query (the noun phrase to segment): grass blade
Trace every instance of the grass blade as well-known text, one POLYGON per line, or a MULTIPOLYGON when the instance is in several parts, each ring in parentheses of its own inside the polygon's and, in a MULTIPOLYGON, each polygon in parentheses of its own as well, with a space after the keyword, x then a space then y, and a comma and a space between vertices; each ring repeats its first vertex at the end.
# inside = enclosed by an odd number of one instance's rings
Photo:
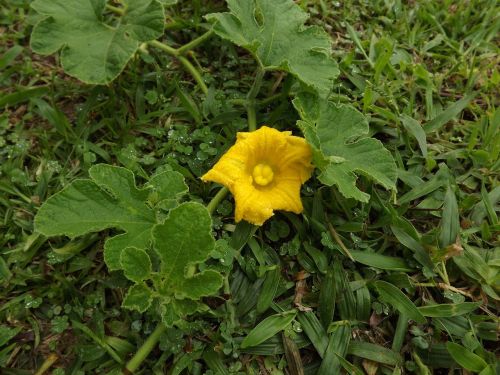
POLYGON ((325 330, 318 319, 314 313, 315 312, 299 312, 297 317, 304 331, 317 351, 319 356, 323 358, 325 352, 328 346, 329 341, 325 330))
POLYGON ((435 305, 421 306, 417 308, 421 314, 427 317, 452 317, 467 314, 477 309, 483 303, 479 302, 462 302, 464 303, 448 304, 439 304, 435 305))
POLYGON ((466 369, 470 371, 476 372, 480 372, 487 367, 487 364, 482 358, 458 344, 449 341, 446 345, 448 351, 455 361, 461 366, 466 369))
POLYGON ((399 311, 406 314, 409 318, 419 323, 425 323, 426 319, 413 303, 400 289, 393 285, 387 282, 379 280, 374 283, 374 284, 382 299, 399 311))
POLYGON ((339 373, 341 365, 338 357, 343 357, 346 355, 350 340, 351 334, 351 328, 348 321, 344 321, 335 327, 333 331, 330 335, 329 342, 324 358, 316 375, 326 375, 339 373))
POLYGON ((245 348, 258 345, 276 334, 281 331, 289 325, 294 319, 296 315, 296 309, 288 312, 272 315, 268 317, 261 322, 254 328, 250 332, 245 338, 241 344, 241 348, 245 348))
POLYGON ((376 362, 389 365, 394 366, 398 365, 402 363, 402 359, 400 355, 392 350, 379 345, 366 342, 355 341, 351 341, 348 348, 348 354, 367 359, 376 362))
POLYGON ((474 93, 465 96, 461 99, 447 107, 446 109, 436 116, 431 120, 425 124, 424 129, 426 133, 430 133, 439 129, 444 125, 451 120, 461 112, 472 100, 477 95, 474 93))

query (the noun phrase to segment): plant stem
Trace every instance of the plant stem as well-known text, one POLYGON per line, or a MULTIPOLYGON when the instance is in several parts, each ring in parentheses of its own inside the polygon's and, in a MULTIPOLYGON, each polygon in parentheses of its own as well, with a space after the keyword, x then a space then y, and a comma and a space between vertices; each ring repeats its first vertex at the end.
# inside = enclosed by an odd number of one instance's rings
POLYGON ((108 4, 106 4, 106 9, 107 9, 118 15, 123 16, 125 14, 125 10, 123 8, 119 8, 108 4))
POLYGON ((40 368, 39 368, 35 374, 36 375, 41 375, 45 373, 58 359, 58 357, 55 353, 51 353, 43 363, 40 368))
POLYGON ((262 85, 262 82, 265 72, 262 66, 263 65, 259 65, 256 71, 255 78, 252 86, 247 96, 247 101, 246 105, 247 111, 247 119, 249 131, 255 131, 257 126, 256 111, 256 98, 259 92, 262 85))
POLYGON ((235 307, 233 303, 231 290, 229 280, 229 274, 228 272, 224 278, 224 293, 231 297, 226 301, 226 307, 229 314, 229 318, 231 326, 232 328, 236 327, 236 312, 235 307))
POLYGON ((130 373, 134 373, 154 348, 158 342, 161 336, 166 330, 166 326, 161 322, 159 322, 155 329, 146 340, 132 358, 127 364, 122 372, 125 374, 130 373))
POLYGON ((200 73, 191 63, 186 57, 182 56, 178 56, 179 61, 181 62, 187 71, 191 73, 192 76, 195 80, 204 94, 208 94, 208 88, 203 80, 203 79, 200 73))
POLYGON ((222 187, 218 192, 207 205, 207 208, 210 214, 214 214, 213 213, 217 207, 225 197, 227 195, 228 191, 227 187, 222 187))
POLYGON ((250 132, 255 131, 257 126, 255 105, 254 101, 247 103, 247 115, 248 129, 250 132))
POLYGON ((178 56, 178 50, 165 44, 157 40, 154 40, 147 43, 152 46, 162 50, 173 56, 178 56))
MULTIPOLYGON (((180 55, 179 49, 176 49, 165 44, 157 40, 149 41, 148 44, 161 50, 177 58, 188 72, 190 73, 197 83, 202 91, 206 95, 208 92, 208 88, 205 83, 200 73, 191 63, 186 57, 180 55)), ((199 44, 200 42, 195 43, 199 44)))
POLYGON ((177 51, 179 55, 182 55, 191 50, 212 36, 214 32, 211 28, 210 30, 206 32, 200 36, 194 39, 190 42, 178 48, 177 51))

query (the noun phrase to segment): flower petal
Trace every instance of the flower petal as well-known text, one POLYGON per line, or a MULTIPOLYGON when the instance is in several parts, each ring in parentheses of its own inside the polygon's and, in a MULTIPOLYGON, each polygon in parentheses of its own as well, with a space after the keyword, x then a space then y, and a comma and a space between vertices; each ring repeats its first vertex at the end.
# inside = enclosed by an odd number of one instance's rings
POLYGON ((261 199, 260 192, 250 183, 239 183, 234 185, 234 195, 236 204, 235 215, 235 221, 239 223, 242 219, 256 225, 261 225, 273 215, 273 208, 267 204, 269 203, 261 199))
POLYGON ((311 163, 312 155, 310 147, 303 138, 292 136, 290 132, 281 132, 268 126, 263 126, 255 132, 241 132, 237 134, 237 141, 210 171, 201 178, 205 181, 213 181, 225 185, 233 194, 236 202, 235 221, 245 220, 256 225, 261 225, 273 215, 273 210, 284 210, 299 213, 303 210, 300 194, 301 184, 311 177, 313 167, 311 163), (252 176, 255 167, 261 164, 269 166, 274 172, 269 183, 264 186, 255 183, 252 176))
POLYGON ((219 183, 227 187, 232 191, 233 186, 236 181, 249 174, 247 165, 253 161, 252 155, 253 153, 247 143, 238 143, 231 147, 214 166, 214 167, 200 178, 204 181, 210 181, 219 183))

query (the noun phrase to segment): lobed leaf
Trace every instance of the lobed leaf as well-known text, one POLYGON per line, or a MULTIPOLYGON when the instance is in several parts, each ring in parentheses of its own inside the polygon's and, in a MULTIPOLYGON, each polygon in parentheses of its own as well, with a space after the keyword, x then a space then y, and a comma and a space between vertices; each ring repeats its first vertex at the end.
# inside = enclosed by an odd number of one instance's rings
POLYGON ((153 231, 154 248, 162 261, 161 270, 162 283, 159 290, 163 294, 173 294, 177 297, 182 298, 198 299, 203 296, 215 294, 222 284, 222 276, 216 271, 208 270, 197 273, 188 272, 188 268, 204 261, 208 258, 215 246, 215 241, 211 233, 211 218, 207 208, 198 203, 187 202, 171 210, 165 222, 156 226, 153 231))
POLYGON ((30 5, 44 18, 35 25, 31 38, 31 47, 34 52, 44 55, 52 54, 61 50, 61 63, 66 73, 77 78, 86 83, 103 84, 110 82, 119 75, 138 48, 140 43, 158 38, 162 35, 164 26, 164 13, 162 4, 156 0, 127 0, 123 2, 124 8, 124 14, 114 26, 103 21, 103 14, 106 4, 106 0, 81 1, 77 0, 36 0, 30 5))
MULTIPOLYGON (((126 232, 107 239, 104 246, 104 257, 109 270, 121 269, 120 255, 124 248, 131 247, 142 249, 148 247, 151 241, 151 230, 157 222, 154 210, 147 202, 156 181, 153 176, 153 186, 147 185, 141 189, 136 188, 135 178, 132 172, 127 169, 103 164, 99 164, 90 168, 89 173, 93 180, 76 180, 61 191, 49 198, 40 208, 35 218, 35 230, 47 236, 65 235, 73 238, 91 232, 95 232, 110 228, 116 228, 126 232)), ((163 188, 161 195, 163 199, 176 199, 180 196, 179 181, 183 177, 177 172, 165 172, 160 179, 164 182, 168 180, 174 181, 172 189, 163 188)))
POLYGON ((309 96, 302 95, 292 101, 302 119, 298 124, 307 140, 313 149, 313 161, 320 171, 319 180, 327 186, 336 185, 341 193, 347 198, 352 198, 366 203, 371 197, 356 187, 357 173, 367 176, 388 189, 396 190, 397 168, 391 153, 385 148, 380 141, 372 138, 366 138, 369 128, 366 118, 351 106, 339 105, 309 96))
POLYGON ((302 9, 291 0, 227 0, 230 12, 210 14, 205 17, 209 20, 218 21, 214 26, 214 31, 221 37, 250 51, 264 68, 270 70, 281 70, 289 72, 305 84, 314 88, 323 96, 329 93, 333 81, 339 73, 337 65, 331 58, 331 41, 327 33, 322 29, 316 26, 303 26, 308 17, 302 9))
POLYGON ((142 313, 146 311, 151 305, 153 298, 153 294, 151 290, 144 284, 137 284, 130 287, 122 303, 122 307, 132 310, 136 310, 142 313))
POLYGON ((150 276, 152 270, 152 266, 151 261, 146 251, 132 247, 128 247, 123 250, 120 257, 120 262, 125 275, 130 280, 138 283, 146 279, 150 276))

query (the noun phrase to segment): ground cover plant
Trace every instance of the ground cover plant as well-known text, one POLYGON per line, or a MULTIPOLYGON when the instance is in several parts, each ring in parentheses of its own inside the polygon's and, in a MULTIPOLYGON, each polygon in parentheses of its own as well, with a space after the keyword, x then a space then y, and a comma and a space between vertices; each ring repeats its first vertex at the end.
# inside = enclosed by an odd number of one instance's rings
POLYGON ((122 0, 6 0, 0 8, 0 368, 2 374, 384 374, 498 374, 498 318, 500 250, 498 239, 500 122, 498 37, 500 8, 496 1, 346 1, 238 0, 218 1, 122 0))

